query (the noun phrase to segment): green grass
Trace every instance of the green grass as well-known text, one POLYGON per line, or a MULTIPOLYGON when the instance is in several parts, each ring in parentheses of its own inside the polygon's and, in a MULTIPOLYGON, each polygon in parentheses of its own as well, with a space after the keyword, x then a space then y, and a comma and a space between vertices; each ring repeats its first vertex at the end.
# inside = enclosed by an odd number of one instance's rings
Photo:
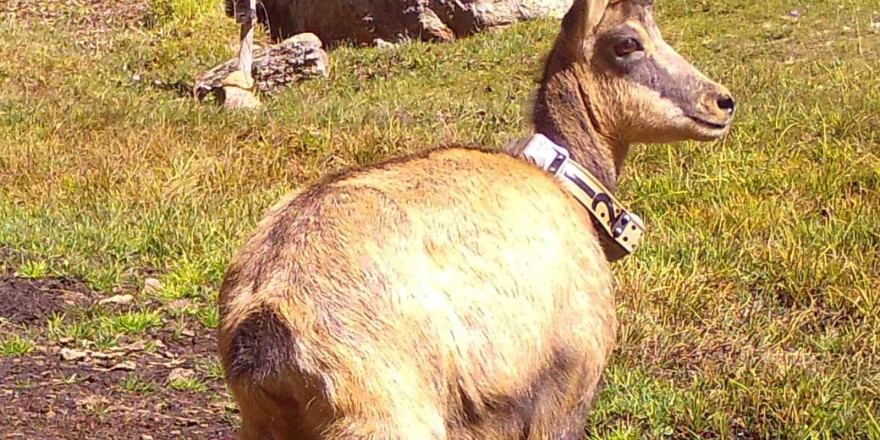
POLYGON ((36 279, 43 278, 49 275, 49 266, 45 261, 35 260, 30 260, 21 265, 16 272, 17 276, 36 279))
POLYGON ((135 374, 131 374, 124 379, 121 383, 120 386, 125 392, 137 394, 150 394, 155 392, 155 384, 143 379, 135 374))
POLYGON ((117 346, 117 340, 123 336, 131 336, 136 337, 142 335, 148 330, 163 327, 163 312, 158 310, 145 310, 141 311, 133 310, 118 312, 109 311, 98 308, 92 308, 70 316, 62 315, 55 315, 47 320, 46 335, 54 340, 59 340, 63 338, 72 338, 77 341, 95 343, 99 349, 103 349, 117 346))
POLYGON ((176 379, 168 382, 167 386, 171 389, 179 391, 187 391, 202 392, 207 389, 205 385, 202 381, 197 378, 188 378, 184 379, 176 379))
MULTIPOLYGON (((880 33, 871 27, 880 17, 876 0, 801 1, 799 20, 785 18, 796 3, 782 2, 660 0, 658 15, 668 40, 710 76, 730 87, 741 105, 733 133, 724 141, 635 147, 621 182, 621 199, 643 216, 650 228, 643 250, 614 267, 619 286, 620 346, 607 373, 605 390, 592 417, 588 438, 880 438, 880 143, 880 33)), ((144 271, 157 271, 166 288, 155 298, 160 305, 180 298, 194 301, 196 317, 209 329, 218 324, 213 301, 227 263, 266 208, 285 192, 314 181, 326 173, 443 143, 472 142, 495 146, 528 132, 528 100, 559 24, 550 20, 520 25, 446 45, 410 44, 393 51, 343 48, 332 52, 332 78, 298 85, 265 103, 260 113, 225 113, 152 84, 188 83, 194 75, 235 54, 236 28, 214 2, 151 1, 147 23, 94 37, 95 48, 83 49, 74 24, 0 21, 0 245, 26 255, 19 273, 80 276, 107 293, 116 285, 142 285, 144 271)), ((111 344, 118 335, 160 326, 166 311, 80 314, 49 328, 59 334, 111 344)))
POLYGON ((0 336, 0 356, 11 357, 15 357, 25 355, 34 351, 35 347, 33 343, 27 339, 21 337, 13 334, 12 335, 0 336))

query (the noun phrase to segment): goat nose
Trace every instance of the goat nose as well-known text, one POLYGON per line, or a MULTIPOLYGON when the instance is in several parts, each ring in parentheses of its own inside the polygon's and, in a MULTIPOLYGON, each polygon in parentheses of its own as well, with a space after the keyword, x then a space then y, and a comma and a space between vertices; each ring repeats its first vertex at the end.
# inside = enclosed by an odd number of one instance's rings
POLYGON ((730 95, 726 94, 720 94, 716 99, 716 103, 719 109, 726 112, 728 115, 732 115, 734 111, 735 107, 735 101, 730 95))

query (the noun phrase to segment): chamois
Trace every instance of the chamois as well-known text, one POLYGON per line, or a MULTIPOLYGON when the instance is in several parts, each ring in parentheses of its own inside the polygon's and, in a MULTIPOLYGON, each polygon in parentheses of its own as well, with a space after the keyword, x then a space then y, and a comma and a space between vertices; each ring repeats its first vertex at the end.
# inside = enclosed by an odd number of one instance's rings
MULTIPOLYGON (((608 358, 615 346, 617 326, 610 261, 617 258, 597 220, 553 173, 509 152, 469 147, 444 147, 346 172, 284 197, 271 208, 230 264, 220 292, 219 350, 227 381, 241 410, 241 440, 394 439, 494 440, 499 439, 579 439, 608 358)), ((665 43, 653 18, 653 0, 574 0, 547 60, 532 114, 535 131, 565 151, 612 194, 630 144, 717 139, 728 132, 735 110, 729 90, 707 78, 665 43)))

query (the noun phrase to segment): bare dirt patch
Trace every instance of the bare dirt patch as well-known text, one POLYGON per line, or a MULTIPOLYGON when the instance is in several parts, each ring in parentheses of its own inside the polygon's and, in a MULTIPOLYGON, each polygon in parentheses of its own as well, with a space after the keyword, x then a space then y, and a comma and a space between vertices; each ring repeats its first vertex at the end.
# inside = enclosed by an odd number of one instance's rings
POLYGON ((59 314, 70 308, 88 303, 98 297, 85 284, 75 280, 66 278, 32 279, 19 277, 8 273, 0 273, 0 321, 4 320, 14 324, 31 325, 42 324, 55 314, 59 314))
POLYGON ((76 346, 41 346, 26 356, 0 358, 0 439, 173 439, 188 438, 211 439, 231 439, 235 417, 221 380, 211 375, 205 367, 207 361, 213 357, 215 345, 212 332, 202 331, 178 340, 170 330, 162 330, 134 342, 103 350, 89 349, 76 346))
POLYGON ((100 346, 92 341, 50 337, 43 326, 53 314, 70 313, 77 309, 93 309, 99 296, 81 282, 68 278, 30 279, 0 272, 0 330, 6 338, 17 334, 32 342, 35 348, 25 355, 0 356, 0 439, 155 439, 232 439, 236 416, 222 380, 222 374, 216 362, 214 332, 204 328, 196 319, 182 318, 166 320, 164 326, 118 337, 114 346, 100 346))

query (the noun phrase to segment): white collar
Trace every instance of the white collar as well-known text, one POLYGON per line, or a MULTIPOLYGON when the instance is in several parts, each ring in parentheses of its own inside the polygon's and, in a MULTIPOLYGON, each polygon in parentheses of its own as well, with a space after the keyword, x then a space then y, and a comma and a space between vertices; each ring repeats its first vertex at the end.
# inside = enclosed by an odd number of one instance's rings
POLYGON ((637 249, 645 229, 644 225, 639 216, 630 212, 605 188, 603 184, 584 168, 571 159, 568 149, 556 144, 543 135, 535 134, 528 137, 510 142, 503 148, 507 153, 527 160, 553 175, 562 182, 564 187, 590 212, 595 224, 599 224, 606 237, 619 249, 610 249, 603 242, 603 247, 610 262, 632 253, 637 249))

